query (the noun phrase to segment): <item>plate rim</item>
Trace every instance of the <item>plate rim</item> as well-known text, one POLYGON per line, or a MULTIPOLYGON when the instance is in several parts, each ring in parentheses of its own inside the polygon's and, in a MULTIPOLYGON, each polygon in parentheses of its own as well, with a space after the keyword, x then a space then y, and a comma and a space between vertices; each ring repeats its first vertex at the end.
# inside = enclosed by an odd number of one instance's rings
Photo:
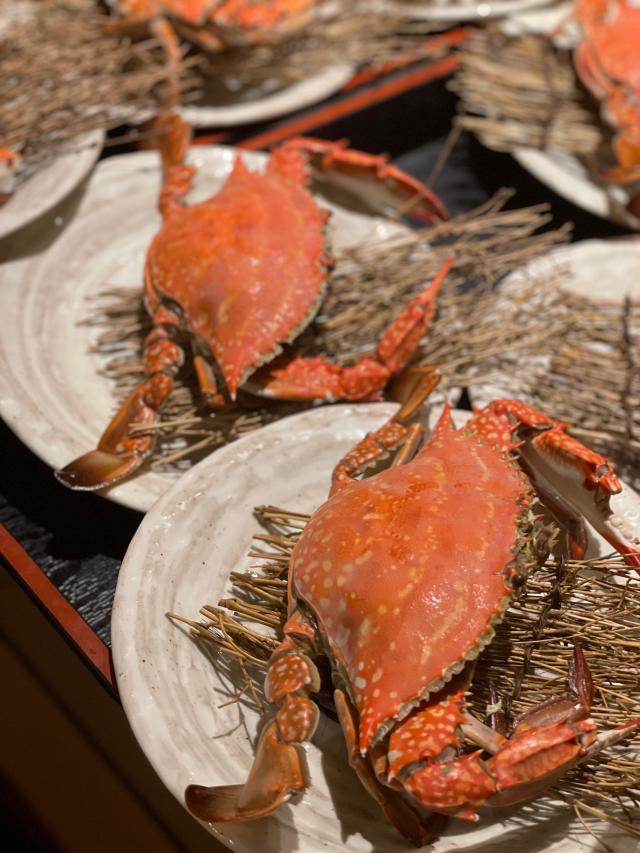
POLYGON ((345 63, 328 66, 305 78, 255 100, 224 106, 202 106, 195 104, 180 107, 180 113, 193 128, 230 127, 276 119, 309 107, 328 98, 340 90, 352 77, 356 69, 354 65, 345 63))
MULTIPOLYGON (((519 147, 510 152, 515 160, 539 182, 578 208, 607 221, 636 231, 640 230, 640 219, 636 219, 632 214, 625 215, 621 209, 610 206, 610 198, 605 188, 590 179, 583 180, 568 172, 554 156, 554 151, 525 147, 519 147), (586 198, 578 200, 572 189, 579 186, 586 194, 586 198)), ((580 159, 576 155, 558 149, 557 153, 571 158, 582 165, 580 159)))
POLYGON ((0 209, 0 242, 4 240, 48 213, 71 194, 91 172, 103 151, 106 132, 103 128, 96 128, 75 138, 62 146, 58 154, 43 164, 43 169, 51 168, 58 161, 74 158, 76 169, 71 169, 65 176, 64 172, 58 185, 62 187, 61 192, 49 197, 44 205, 34 209, 25 209, 22 215, 16 215, 3 226, 2 221, 6 213, 11 213, 9 206, 14 198, 20 194, 21 187, 29 183, 37 181, 40 170, 37 170, 25 180, 24 184, 19 184, 12 196, 0 209))

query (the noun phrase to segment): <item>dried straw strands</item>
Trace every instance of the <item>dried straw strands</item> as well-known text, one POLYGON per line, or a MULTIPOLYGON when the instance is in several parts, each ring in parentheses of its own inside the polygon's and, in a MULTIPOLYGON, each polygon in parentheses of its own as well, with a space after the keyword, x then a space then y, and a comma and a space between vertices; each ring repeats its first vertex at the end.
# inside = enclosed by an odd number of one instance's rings
POLYGON ((266 81, 283 83, 305 78, 339 62, 359 67, 372 65, 380 69, 427 59, 436 60, 453 53, 451 49, 465 37, 461 29, 433 36, 434 25, 424 21, 411 21, 410 17, 384 11, 372 12, 370 1, 347 0, 347 2, 330 4, 331 17, 321 15, 300 33, 270 43, 228 49, 219 54, 209 53, 201 67, 205 78, 226 77, 246 85, 256 85, 266 81))
MULTIPOLYGON (((154 111, 166 77, 164 54, 152 40, 135 45, 128 41, 106 33, 103 27, 107 18, 92 0, 38 0, 27 5, 25 17, 0 32, 0 144, 21 152, 25 175, 68 142, 91 130, 116 126, 154 111)), ((0 12, 10 10, 12 0, 2 0, 0 12)))
POLYGON ((569 52, 556 50, 548 39, 542 36, 509 37, 494 27, 472 32, 459 53, 460 66, 450 86, 460 96, 458 126, 474 132, 488 148, 509 152, 520 147, 544 149, 556 148, 587 158, 594 156, 608 133, 598 118, 597 109, 581 88, 574 73, 569 52))

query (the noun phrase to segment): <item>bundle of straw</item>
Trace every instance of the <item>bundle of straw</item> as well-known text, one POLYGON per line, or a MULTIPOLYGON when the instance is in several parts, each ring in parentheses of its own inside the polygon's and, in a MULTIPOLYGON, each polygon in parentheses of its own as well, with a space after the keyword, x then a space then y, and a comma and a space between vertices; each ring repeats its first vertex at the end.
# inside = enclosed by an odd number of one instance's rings
POLYGON ((593 157, 608 134, 598 117, 597 107, 580 86, 574 72, 569 52, 556 49, 548 38, 537 36, 510 37, 494 26, 484 30, 474 30, 461 48, 459 55, 460 65, 450 86, 460 97, 459 114, 456 121, 459 126, 475 133, 488 148, 510 152, 517 148, 560 149, 585 158, 593 157))

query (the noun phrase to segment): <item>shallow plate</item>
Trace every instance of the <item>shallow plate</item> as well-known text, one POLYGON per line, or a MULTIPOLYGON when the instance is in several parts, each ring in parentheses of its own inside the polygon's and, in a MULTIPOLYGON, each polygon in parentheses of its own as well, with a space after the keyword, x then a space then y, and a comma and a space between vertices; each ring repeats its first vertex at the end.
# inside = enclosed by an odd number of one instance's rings
POLYGON ((273 119, 304 108, 323 100, 341 89, 355 72, 353 66, 344 64, 325 68, 308 78, 283 86, 277 85, 277 81, 268 81, 260 86, 231 88, 221 86, 205 88, 201 102, 181 108, 181 113, 193 127, 227 127, 273 119))
POLYGON ((0 206, 0 239, 7 237, 53 208, 71 192, 87 175, 91 171, 101 152, 105 135, 104 130, 97 130, 86 134, 71 142, 53 159, 49 161, 27 178, 19 183, 15 191, 6 203, 0 206))
MULTIPOLYGON (((0 414, 30 449, 55 469, 95 446, 117 405, 113 384, 101 373, 106 359, 91 351, 98 332, 82 323, 91 315, 91 300, 108 288, 142 286, 144 258, 147 246, 161 223, 156 207, 161 175, 156 152, 140 152, 110 158, 100 163, 83 191, 74 194, 57 212, 55 222, 44 218, 0 246, 0 365, 0 414)), ((369 238, 383 238, 404 227, 336 204, 326 204, 332 209, 333 247, 345 247, 369 238)), ((199 147, 192 150, 192 160, 199 169, 192 200, 206 198, 217 189, 228 174, 236 157, 234 149, 223 147, 199 147)), ((112 488, 105 496, 144 513, 176 478, 175 474, 148 471, 112 488)), ((265 163, 265 154, 243 153, 248 165, 255 168, 265 163)))
POLYGON ((535 149, 522 148, 514 150, 513 155, 518 162, 541 182, 558 194, 577 206, 597 216, 633 229, 640 229, 640 220, 625 209, 630 199, 629 193, 621 186, 599 184, 593 179, 585 165, 574 155, 566 151, 554 150, 543 151, 535 149))
POLYGON ((515 285, 522 277, 529 278, 546 276, 562 270, 562 277, 559 283, 563 290, 598 301, 612 301, 622 304, 627 296, 636 300, 640 299, 640 237, 584 240, 552 251, 534 261, 521 270, 514 271, 504 283, 507 288, 512 281, 515 285))
POLYGON ((386 0, 385 5, 405 16, 416 20, 451 21, 479 20, 497 17, 537 7, 546 5, 549 0, 432 0, 432 2, 403 2, 403 0, 386 0))
MULTIPOLYGON (((640 300, 640 236, 600 240, 586 240, 556 249, 534 260, 526 266, 511 273, 501 285, 507 299, 511 285, 518 291, 523 280, 559 275, 558 286, 576 295, 599 301, 608 301, 622 304, 627 296, 640 300)), ((474 383, 469 392, 474 406, 484 406, 491 400, 523 394, 527 393, 517 386, 521 379, 515 381, 506 377, 503 382, 493 378, 490 382, 474 383)), ((531 372, 525 380, 529 389, 537 374, 550 368, 550 356, 537 356, 531 372)))
MULTIPOLYGON (((396 410, 393 404, 338 405, 308 411, 277 422, 224 447, 186 473, 149 511, 132 541, 120 571, 112 619, 113 659, 121 699, 137 740, 164 783, 182 804, 186 784, 236 784, 247 778, 259 715, 239 704, 219 708, 237 689, 185 632, 165 618, 165 610, 193 617, 204 603, 213 603, 229 592, 228 571, 248 567, 251 536, 260 529, 251 512, 256 505, 268 503, 309 512, 326 499, 331 470, 341 455, 367 432, 376 428, 396 410)), ((206 825, 209 830, 239 853, 283 853, 290 851, 323 853, 384 851, 390 853, 414 850, 388 824, 347 765, 342 735, 338 725, 324 715, 307 753, 312 784, 297 803, 288 805, 267 818, 245 824, 206 825)), ((591 837, 583 838, 566 808, 542 819, 534 808, 485 813, 479 827, 454 821, 446 836, 429 849, 437 853, 453 850, 490 850, 495 853, 596 850, 591 837)), ((627 847, 605 830, 603 836, 618 853, 635 850, 635 840, 627 847)))

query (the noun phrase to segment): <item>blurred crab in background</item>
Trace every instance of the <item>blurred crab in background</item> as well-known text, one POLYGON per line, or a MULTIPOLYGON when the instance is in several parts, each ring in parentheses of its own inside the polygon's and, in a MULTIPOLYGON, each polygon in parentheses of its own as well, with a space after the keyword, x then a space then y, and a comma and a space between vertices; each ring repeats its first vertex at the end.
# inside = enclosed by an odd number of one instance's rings
MULTIPOLYGON (((600 101, 606 118, 616 129, 614 149, 618 164, 600 171, 600 176, 607 181, 623 184, 634 184, 640 182, 640 6, 625 0, 577 0, 575 14, 582 30, 582 38, 574 53, 574 64, 579 77, 588 90, 600 101)), ((630 205, 635 215, 640 215, 640 194, 636 194, 630 205)))
POLYGON ((230 47, 276 42, 301 30, 316 18, 328 14, 335 14, 335 5, 323 0, 241 0, 109 0, 110 4, 124 19, 124 23, 129 26, 143 25, 154 28, 161 20, 206 50, 217 51, 230 47))
POLYGON ((215 408, 232 404, 241 385, 254 393, 278 399, 320 401, 379 399, 388 381, 408 365, 435 312, 437 295, 452 263, 448 258, 435 278, 395 318, 373 352, 351 366, 339 367, 322 358, 274 358, 311 322, 323 299, 330 262, 327 228, 330 213, 316 202, 308 188, 313 172, 373 201, 377 210, 397 212, 399 207, 424 222, 439 222, 448 215, 443 205, 426 186, 387 162, 386 158, 349 149, 342 143, 295 137, 272 151, 264 172, 249 171, 240 155, 219 192, 203 202, 189 206, 182 201, 190 189, 195 169, 185 164, 191 136, 189 127, 178 115, 165 113, 158 120, 164 178, 159 204, 164 223, 147 250, 145 265, 145 303, 154 325, 144 344, 144 369, 147 378, 126 399, 100 439, 98 447, 55 473, 60 481, 73 488, 94 489, 109 485, 136 470, 154 447, 152 433, 130 435, 130 427, 154 424, 173 387, 173 378, 185 357, 175 338, 184 330, 191 336, 195 368, 203 399, 215 408))
POLYGON ((640 717, 600 734, 589 716, 594 687, 583 653, 576 645, 568 690, 534 707, 518 720, 511 734, 488 727, 470 713, 466 698, 477 656, 490 643, 516 589, 547 557, 552 532, 543 519, 540 501, 568 531, 574 549, 581 550, 579 529, 584 516, 636 568, 640 562, 630 521, 621 526, 611 503, 622 487, 609 462, 567 434, 565 425, 516 400, 497 400, 472 415, 463 428, 455 429, 447 406, 427 443, 420 449, 424 428, 410 422, 438 378, 426 371, 417 390, 390 421, 364 439, 334 468, 330 497, 311 516, 293 550, 289 569, 288 614, 283 639, 268 663, 265 697, 275 706, 261 733, 247 783, 213 787, 189 785, 184 798, 195 817, 212 822, 239 821, 265 816, 310 785, 302 745, 312 737, 320 713, 311 695, 319 690, 320 678, 312 658, 329 658, 335 703, 351 766, 394 826, 418 846, 431 840, 442 828, 442 815, 475 821, 482 805, 507 806, 533 797, 557 782, 571 768, 640 728, 640 717), (398 450, 390 468, 359 481, 356 475, 398 450), (480 748, 462 753, 463 740, 480 748))

